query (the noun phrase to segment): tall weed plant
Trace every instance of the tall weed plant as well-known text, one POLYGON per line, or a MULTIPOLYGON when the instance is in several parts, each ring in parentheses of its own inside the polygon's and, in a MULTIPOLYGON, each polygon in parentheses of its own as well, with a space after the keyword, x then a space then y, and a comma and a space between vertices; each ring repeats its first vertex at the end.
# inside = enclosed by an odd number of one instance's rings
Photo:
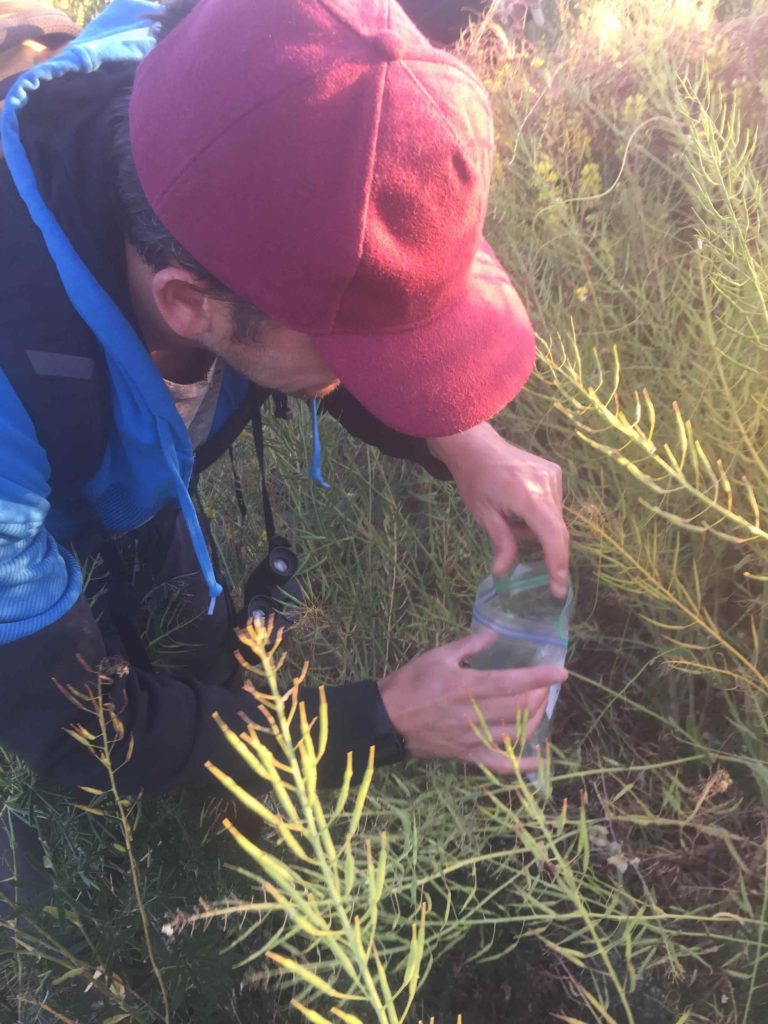
MULTIPOLYGON (((284 526, 303 549, 306 607, 300 622, 282 644, 288 661, 281 667, 255 636, 255 676, 282 744, 279 762, 270 762, 257 733, 231 738, 254 769, 254 792, 223 789, 262 824, 255 843, 231 819, 233 872, 189 870, 170 893, 156 879, 150 847, 177 842, 183 816, 173 803, 128 827, 139 852, 117 890, 130 939, 106 948, 98 931, 109 919, 80 911, 90 942, 75 963, 49 942, 16 954, 8 989, 35 963, 31 1000, 38 1020, 151 1021, 148 1005, 175 1020, 197 1020, 195 951, 222 991, 204 1019, 248 1019, 248 1000, 275 998, 279 1019, 363 1022, 429 1019, 500 1022, 560 1019, 576 1024, 761 1024, 768 1014, 768 763, 766 631, 768 452, 765 387, 768 289, 764 125, 768 99, 768 12, 760 3, 720 9, 686 0, 644 3, 590 0, 576 7, 545 7, 545 30, 509 35, 494 10, 464 39, 463 52, 488 84, 497 115, 498 154, 488 233, 533 313, 541 354, 534 379, 497 424, 512 441, 559 459, 566 474, 577 598, 570 681, 561 698, 542 790, 455 764, 406 764, 327 796, 314 790, 312 763, 322 745, 322 715, 297 747, 287 740, 283 716, 301 712, 277 698, 278 679, 300 675, 308 659, 310 680, 325 684, 384 673, 417 652, 468 629, 472 594, 489 561, 484 543, 449 486, 361 447, 327 419, 321 425, 330 493, 308 483, 309 433, 306 415, 270 430, 268 459, 284 526), (155 965, 140 971, 141 950, 147 933, 155 965), (267 777, 272 796, 255 796, 267 777), (210 948, 222 953, 217 975, 210 948)), ((236 451, 253 517, 240 521, 226 466, 209 473, 203 491, 233 584, 263 550, 256 463, 244 438, 236 451)), ((59 898, 71 915, 80 891, 71 875, 59 898)), ((15 765, 3 783, 8 793, 26 793, 15 765)), ((187 849, 190 868, 222 842, 187 849)), ((113 841, 126 845, 118 809, 113 841)))
MULTIPOLYGON (((572 679, 562 703, 549 801, 450 766, 411 767, 376 784, 369 795, 370 825, 400 834, 392 808, 408 809, 416 846, 409 918, 426 902, 426 946, 437 962, 425 991, 462 990, 450 973, 474 960, 505 962, 512 994, 503 1008, 502 984, 480 1012, 524 1020, 560 1010, 569 1020, 759 1022, 768 1010, 766 792, 766 411, 767 267, 764 124, 768 91, 768 16, 759 5, 721 22, 711 4, 594 4, 558 11, 561 35, 549 45, 509 37, 490 16, 466 39, 464 52, 482 74, 495 100, 499 152, 489 234, 529 304, 541 339, 537 377, 499 422, 511 440, 557 457, 566 471, 580 613, 576 618, 572 679), (541 978, 562 983, 546 1007, 515 987, 515 973, 528 974, 533 957, 541 978), (461 893, 472 878, 452 956, 435 908, 458 904, 449 878, 461 893)), ((330 496, 312 492, 299 475, 308 455, 276 438, 277 475, 310 559, 304 649, 319 679, 375 673, 467 627, 471 593, 486 564, 477 537, 446 489, 354 447, 332 424, 325 424, 328 469, 337 489, 330 496)))

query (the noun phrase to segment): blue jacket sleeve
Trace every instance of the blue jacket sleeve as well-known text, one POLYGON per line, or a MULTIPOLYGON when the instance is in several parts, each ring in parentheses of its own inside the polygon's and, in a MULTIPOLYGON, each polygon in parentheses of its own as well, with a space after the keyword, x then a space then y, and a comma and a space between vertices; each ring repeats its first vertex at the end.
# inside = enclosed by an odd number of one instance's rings
POLYGON ((0 644, 8 643, 31 634, 62 616, 75 603, 82 585, 78 563, 72 555, 58 547, 46 530, 44 524, 49 510, 48 497, 49 466, 45 453, 37 440, 33 426, 25 409, 0 370, 0 644))

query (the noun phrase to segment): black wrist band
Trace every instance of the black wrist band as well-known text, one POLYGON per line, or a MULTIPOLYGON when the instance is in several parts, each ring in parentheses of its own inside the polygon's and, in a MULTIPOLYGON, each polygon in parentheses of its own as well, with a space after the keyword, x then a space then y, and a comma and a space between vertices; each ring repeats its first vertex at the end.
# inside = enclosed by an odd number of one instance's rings
POLYGON ((377 765, 388 765, 407 759, 407 749, 403 739, 394 728, 383 701, 380 696, 375 706, 374 713, 373 729, 375 749, 375 761, 377 765))

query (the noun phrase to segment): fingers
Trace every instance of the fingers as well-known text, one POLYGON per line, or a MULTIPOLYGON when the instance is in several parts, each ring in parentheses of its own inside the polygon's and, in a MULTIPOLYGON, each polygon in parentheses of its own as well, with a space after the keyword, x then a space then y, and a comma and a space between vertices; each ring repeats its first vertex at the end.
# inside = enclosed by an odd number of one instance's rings
POLYGON ((541 718, 546 710, 549 688, 541 688, 528 693, 520 697, 495 698, 488 701, 476 701, 476 706, 492 733, 496 729, 506 730, 506 735, 514 734, 519 720, 527 714, 529 723, 536 717, 541 718))
POLYGON ((540 506, 540 514, 529 524, 541 545, 550 581, 551 590, 555 597, 562 599, 566 597, 568 588, 569 543, 569 533, 559 510, 552 506, 540 506))
MULTIPOLYGON (((482 764, 501 775, 513 774, 515 770, 513 761, 505 749, 507 741, 514 747, 519 738, 517 728, 506 726, 499 726, 489 730, 491 739, 496 748, 480 744, 476 749, 472 760, 477 764, 482 764)), ((527 719, 525 742, 534 735, 544 717, 546 705, 542 705, 538 712, 527 719)), ((528 756, 519 760, 520 771, 524 773, 536 772, 538 765, 538 756, 528 756)))
MULTIPOLYGON (((567 670, 560 665, 538 665, 514 669, 475 669, 461 666, 461 673, 467 677, 461 680, 465 685, 478 692, 493 691, 508 692, 504 689, 507 684, 521 690, 564 682, 568 674, 567 670), (531 685, 525 685, 528 680, 531 685)), ((483 628, 427 652, 419 658, 439 658, 445 662, 460 666, 468 659, 489 649, 496 643, 498 636, 491 628, 483 628)))
MULTIPOLYGON (((476 757, 468 759, 472 763, 486 767, 498 776, 509 776, 517 774, 512 760, 506 753, 489 748, 479 748, 476 757)), ((537 771, 539 760, 535 757, 526 757, 518 761, 519 770, 524 774, 529 774, 537 771)))
POLYGON ((471 657, 488 649, 496 642, 497 636, 491 629, 484 629, 472 633, 460 639, 444 645, 436 650, 449 660, 457 665, 471 657))
MULTIPOLYGON (((490 749, 484 749, 478 752, 477 758, 472 762, 486 767, 499 776, 515 775, 515 768, 510 758, 504 753, 490 749)), ((525 770, 520 762, 521 770, 525 770)))
POLYGON ((512 571, 517 561, 519 542, 535 538, 541 544, 553 594, 560 599, 567 595, 569 556, 569 534, 562 516, 561 505, 557 500, 540 500, 530 510, 523 521, 517 520, 511 522, 500 513, 490 509, 484 517, 482 523, 490 540, 494 556, 491 567, 492 574, 498 577, 512 571))
MULTIPOLYGON (((529 703, 522 705, 518 702, 498 699, 477 708, 483 719, 484 727, 475 726, 479 742, 465 759, 477 764, 482 764, 500 775, 509 775, 515 772, 513 761, 504 749, 507 742, 514 746, 519 740, 521 731, 525 730, 524 742, 535 734, 546 714, 548 689, 541 689, 527 695, 529 703), (487 737, 494 746, 488 746, 483 741, 487 737)), ((536 771, 537 757, 528 757, 520 760, 520 771, 525 772, 536 771)))
POLYGON ((522 541, 536 540, 536 536, 533 530, 528 526, 521 522, 514 521, 509 523, 509 528, 515 539, 518 544, 522 541))
POLYGON ((501 576, 511 571, 516 563, 518 552, 517 538, 515 532, 508 521, 502 515, 495 511, 489 511, 484 520, 483 525, 490 540, 494 556, 491 567, 491 571, 494 576, 501 576))
POLYGON ((507 740, 514 745, 521 737, 526 740, 535 734, 546 714, 546 699, 540 699, 534 706, 518 708, 518 714, 510 716, 508 709, 502 717, 495 719, 483 709, 479 709, 483 719, 483 726, 476 722, 473 726, 480 740, 489 740, 497 747, 503 749, 507 740))
POLYGON ((565 682, 569 676, 567 670, 560 665, 540 665, 517 669, 503 669, 479 670, 468 668, 462 670, 462 681, 466 687, 469 696, 481 703, 495 698, 510 699, 521 694, 565 682))
POLYGON ((526 740, 534 735, 545 716, 546 710, 546 700, 535 707, 530 709, 528 715, 522 714, 517 722, 510 723, 506 722, 489 727, 490 736, 494 744, 502 748, 507 740, 514 744, 524 728, 526 740))

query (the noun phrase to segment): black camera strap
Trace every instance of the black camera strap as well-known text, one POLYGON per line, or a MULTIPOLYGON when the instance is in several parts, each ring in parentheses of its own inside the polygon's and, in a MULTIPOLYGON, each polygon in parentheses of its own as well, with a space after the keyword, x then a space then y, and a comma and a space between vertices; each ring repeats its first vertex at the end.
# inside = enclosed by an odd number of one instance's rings
MULTIPOLYGON (((268 541, 276 535, 274 515, 266 481, 265 458, 265 447, 261 411, 270 394, 264 390, 254 386, 247 404, 248 418, 245 422, 250 420, 253 440, 258 460, 261 480, 263 512, 268 541)), ((226 443, 230 462, 235 498, 241 520, 245 521, 248 516, 248 509, 241 477, 234 451, 234 437, 230 437, 226 443)), ((275 416, 282 419, 293 419, 293 414, 288 405, 286 396, 280 393, 273 393, 275 416)), ((218 452, 212 458, 218 457, 218 452)))
MULTIPOLYGON (((126 656, 132 665, 146 671, 152 671, 152 660, 136 623, 138 607, 133 597, 126 566, 115 539, 106 537, 99 546, 98 552, 107 571, 107 601, 111 618, 119 636, 126 656)), ((269 543, 276 538, 275 520, 266 480, 264 437, 261 410, 265 398, 264 392, 254 389, 249 409, 253 440, 259 464, 261 480, 264 523, 269 543)), ((199 498, 198 489, 198 473, 194 473, 190 483, 190 490, 212 557, 217 576, 221 579, 222 563, 218 546, 199 498)), ((247 506, 230 439, 228 446, 233 473, 235 496, 242 518, 246 518, 247 506)), ((275 415, 279 418, 293 418, 284 395, 274 395, 275 415)), ((236 615, 229 590, 225 586, 225 596, 230 606, 232 620, 236 615)), ((277 538, 279 543, 289 546, 285 538, 277 538)), ((239 431, 244 424, 240 419, 239 431)))
POLYGON ((107 538, 98 550, 108 575, 106 591, 110 615, 126 656, 131 665, 147 672, 152 672, 152 663, 147 647, 136 623, 137 602, 130 596, 132 592, 128 580, 128 572, 114 538, 107 538))
POLYGON ((247 518, 247 508, 240 473, 236 461, 234 453, 234 446, 230 445, 228 449, 231 470, 236 501, 240 514, 241 522, 247 518))
POLYGON ((272 540, 276 533, 274 517, 266 481, 264 437, 260 402, 254 402, 251 420, 251 425, 254 443, 260 470, 262 494, 263 514, 268 541, 272 540))

